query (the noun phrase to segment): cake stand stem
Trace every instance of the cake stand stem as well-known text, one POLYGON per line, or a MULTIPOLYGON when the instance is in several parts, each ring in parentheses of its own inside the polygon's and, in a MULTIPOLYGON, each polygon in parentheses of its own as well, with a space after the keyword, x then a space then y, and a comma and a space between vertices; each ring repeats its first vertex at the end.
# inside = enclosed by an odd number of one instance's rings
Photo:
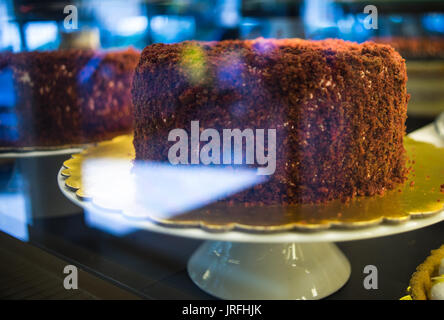
POLYGON ((350 262, 334 243, 281 243, 273 244, 206 241, 197 249, 188 262, 188 273, 191 278, 201 289, 214 296, 225 299, 320 299, 333 293, 342 287, 348 280, 351 272, 350 262))

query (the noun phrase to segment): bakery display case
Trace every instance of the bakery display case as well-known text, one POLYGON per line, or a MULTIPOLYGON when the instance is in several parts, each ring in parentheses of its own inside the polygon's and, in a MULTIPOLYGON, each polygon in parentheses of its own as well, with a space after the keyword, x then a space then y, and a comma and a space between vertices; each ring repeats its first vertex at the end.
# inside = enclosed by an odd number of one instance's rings
POLYGON ((376 1, 371 5, 363 1, 212 0, 160 1, 138 0, 120 1, 0 0, 0 256, 0 299, 57 299, 292 300, 347 299, 378 300, 443 299, 443 248, 429 253, 444 244, 444 92, 444 3, 440 1, 376 1))

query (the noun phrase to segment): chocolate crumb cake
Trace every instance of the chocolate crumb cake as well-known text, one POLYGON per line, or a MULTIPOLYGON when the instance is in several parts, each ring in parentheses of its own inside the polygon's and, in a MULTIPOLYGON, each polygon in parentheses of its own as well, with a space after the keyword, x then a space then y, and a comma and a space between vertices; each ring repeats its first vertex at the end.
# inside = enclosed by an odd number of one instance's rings
POLYGON ((116 135, 132 131, 133 119, 131 99, 131 87, 133 74, 139 58, 140 53, 133 49, 109 52, 98 52, 94 50, 67 49, 45 52, 0 53, 0 79, 10 87, 3 93, 8 95, 9 99, 1 99, 4 105, 0 105, 0 148, 33 147, 51 147, 82 144, 111 138, 116 135))
POLYGON ((258 39, 243 41, 199 42, 191 41, 174 44, 153 44, 144 49, 135 73, 132 94, 135 111, 135 129, 134 144, 137 160, 168 161, 169 148, 176 142, 167 140, 171 130, 178 128, 190 133, 190 122, 199 121, 200 130, 211 127, 221 133, 225 129, 276 129, 276 169, 266 182, 228 198, 233 203, 263 205, 323 202, 334 199, 348 199, 354 196, 380 194, 406 179, 405 152, 403 144, 408 96, 406 89, 406 69, 404 59, 389 45, 370 43, 360 44, 338 40, 309 41, 298 39, 258 39))

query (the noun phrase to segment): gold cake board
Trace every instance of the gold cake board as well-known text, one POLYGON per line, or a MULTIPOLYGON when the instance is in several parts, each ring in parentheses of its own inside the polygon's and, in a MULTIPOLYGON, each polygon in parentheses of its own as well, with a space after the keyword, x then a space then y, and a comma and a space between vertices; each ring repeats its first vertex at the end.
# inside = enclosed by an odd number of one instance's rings
MULTIPOLYGON (((199 226, 207 230, 220 231, 237 230, 261 232, 275 232, 293 230, 325 230, 333 227, 346 228, 355 228, 366 227, 383 223, 401 223, 413 218, 427 217, 442 211, 444 203, 444 193, 440 187, 444 182, 444 149, 436 147, 428 143, 416 141, 407 137, 404 142, 409 160, 408 166, 412 166, 407 181, 382 195, 370 197, 357 197, 346 203, 337 200, 319 204, 305 204, 288 206, 246 207, 239 205, 229 205, 222 203, 211 204, 201 208, 171 216, 160 213, 144 212, 143 203, 138 203, 138 199, 143 198, 143 191, 136 188, 125 188, 129 185, 138 186, 134 182, 136 175, 133 171, 134 150, 131 135, 124 135, 88 148, 64 162, 65 169, 60 172, 66 178, 65 183, 80 199, 92 201, 98 206, 102 208, 125 213, 132 211, 127 215, 133 215, 135 210, 140 211, 135 215, 140 218, 146 218, 168 226, 195 227, 199 226), (98 166, 86 174, 82 168, 87 161, 109 159, 108 163, 98 166), (98 180, 106 178, 102 184, 98 180), (110 193, 114 197, 105 197, 110 193), (109 179, 110 175, 117 178, 109 179)), ((155 187, 156 181, 145 181, 155 187)))

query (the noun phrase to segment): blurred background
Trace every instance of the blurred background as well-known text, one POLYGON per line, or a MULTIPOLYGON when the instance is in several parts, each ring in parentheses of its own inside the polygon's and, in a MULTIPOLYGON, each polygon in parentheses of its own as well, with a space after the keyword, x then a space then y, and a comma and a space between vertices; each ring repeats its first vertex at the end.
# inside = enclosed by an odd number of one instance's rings
POLYGON ((56 49, 77 34, 89 39, 94 38, 94 44, 106 48, 122 47, 130 45, 140 49, 151 43, 161 42, 168 43, 193 39, 197 40, 248 39, 262 36, 280 38, 297 37, 315 39, 332 37, 361 42, 374 37, 405 37, 444 36, 444 1, 370 1, 378 10, 377 29, 366 29, 362 24, 367 15, 364 10, 369 1, 345 0, 341 1, 321 0, 300 1, 294 0, 175 0, 166 1, 132 0, 85 1, 29 0, 1 0, 0 5, 0 49, 15 51, 56 49), (67 5, 73 5, 77 8, 78 20, 77 29, 68 29, 64 27, 64 21, 69 12, 63 10, 67 5))

